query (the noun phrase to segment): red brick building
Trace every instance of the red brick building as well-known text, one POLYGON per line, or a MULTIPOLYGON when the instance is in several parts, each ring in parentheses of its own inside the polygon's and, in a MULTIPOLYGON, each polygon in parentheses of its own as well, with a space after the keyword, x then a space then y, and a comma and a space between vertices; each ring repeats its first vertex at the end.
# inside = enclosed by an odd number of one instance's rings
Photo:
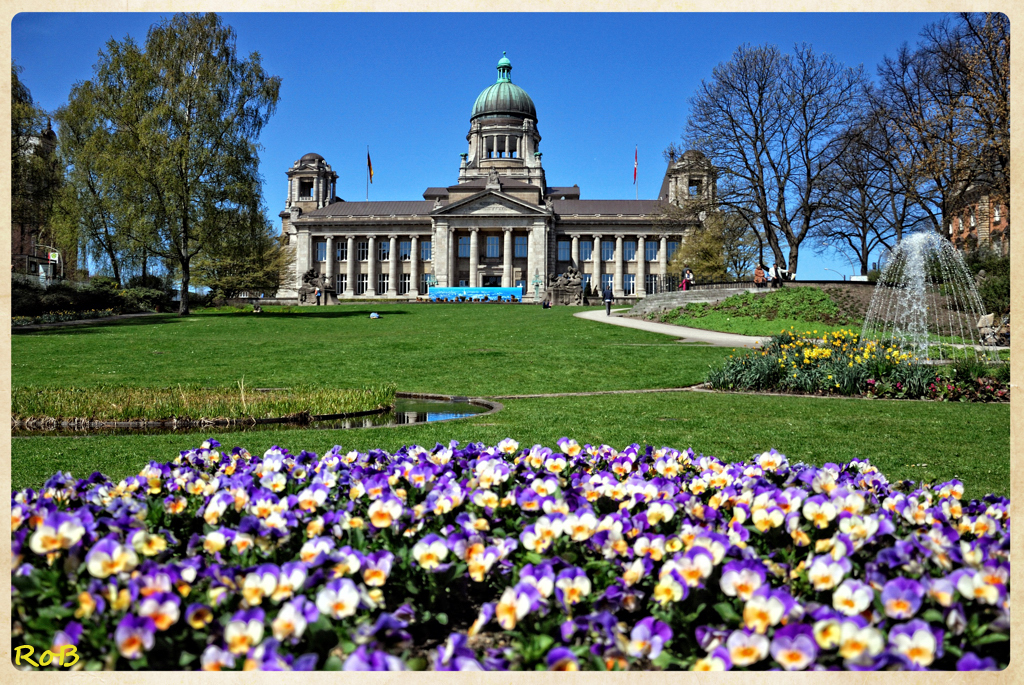
POLYGON ((960 212, 952 217, 950 223, 950 240, 958 250, 971 250, 979 248, 988 248, 1001 255, 1008 255, 1010 250, 1010 234, 1008 205, 1002 198, 992 195, 987 191, 973 193, 971 202, 960 212))

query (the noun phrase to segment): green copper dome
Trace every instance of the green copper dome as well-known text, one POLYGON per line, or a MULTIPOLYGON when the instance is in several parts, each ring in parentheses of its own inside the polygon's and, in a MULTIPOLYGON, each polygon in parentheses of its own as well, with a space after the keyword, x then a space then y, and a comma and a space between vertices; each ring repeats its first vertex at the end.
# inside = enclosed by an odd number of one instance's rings
POLYGON ((535 105, 529 95, 522 89, 512 83, 510 78, 511 64, 507 57, 503 55, 497 66, 498 76, 497 81, 480 93, 473 106, 471 120, 484 117, 509 116, 537 120, 535 105))

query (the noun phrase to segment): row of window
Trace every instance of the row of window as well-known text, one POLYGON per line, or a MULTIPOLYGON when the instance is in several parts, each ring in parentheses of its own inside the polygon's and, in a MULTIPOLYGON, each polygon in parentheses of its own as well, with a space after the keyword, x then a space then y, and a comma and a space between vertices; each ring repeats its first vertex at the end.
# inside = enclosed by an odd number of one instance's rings
MULTIPOLYGON (((486 236, 485 254, 487 258, 501 258, 500 236, 486 236)), ((528 257, 528 238, 524 236, 514 236, 514 258, 524 258, 528 257)), ((625 261, 636 261, 637 241, 627 239, 623 244, 623 257, 625 261)), ((566 262, 571 260, 571 241, 558 241, 557 246, 558 260, 566 262)), ((600 247, 602 261, 610 261, 614 259, 615 241, 601 241, 600 247)), ((645 261, 652 262, 658 259, 659 245, 657 241, 647 241, 645 245, 645 261)), ((390 241, 383 240, 377 243, 377 261, 390 261, 390 241)), ((411 241, 398 241, 398 259, 402 261, 411 260, 411 241)), ((458 238, 458 257, 467 259, 470 255, 470 238, 464 236, 458 238)), ((580 241, 580 260, 591 261, 593 254, 593 241, 580 241)), ((420 242, 420 260, 429 262, 432 258, 432 241, 424 240, 420 242)), ((356 242, 356 260, 367 261, 369 254, 369 242, 356 242)), ((339 241, 336 245, 336 261, 342 262, 348 260, 348 248, 347 241, 339 241)), ((321 262, 326 261, 327 242, 316 242, 316 261, 321 262)), ((679 245, 679 241, 667 241, 667 259, 671 259, 679 245)))
MULTIPOLYGON (((623 274, 623 295, 635 295, 636 274, 623 274)), ((411 282, 410 274, 400 274, 398 284, 398 295, 405 295, 410 292, 411 282)), ((368 274, 358 274, 355 286, 355 295, 362 295, 366 293, 368 288, 368 274)), ((387 293, 390 283, 388 274, 378 274, 376 294, 381 295, 387 293)), ((659 276, 649 274, 645 278, 645 286, 648 293, 657 292, 659 276)), ((338 274, 336 278, 336 292, 340 294, 345 292, 347 288, 347 274, 338 274)), ((613 274, 602 274, 601 281, 601 290, 613 287, 613 274)), ((428 292, 427 275, 420 275, 418 294, 424 294, 428 292)), ((591 283, 592 274, 583 274, 583 280, 584 288, 591 283)), ((516 281, 516 287, 526 288, 526 281, 516 281)), ((459 280, 459 286, 465 288, 468 284, 467 280, 459 280)))
MULTIPOLYGON (((636 286, 636 274, 623 274, 623 291, 624 295, 631 295, 635 294, 636 286)), ((659 276, 648 273, 645 277, 645 287, 647 293, 653 293, 658 291, 658 282, 659 276)), ((601 292, 606 288, 613 288, 613 274, 601 274, 601 292)), ((592 274, 583 274, 583 283, 584 287, 588 286, 591 282, 592 274)))
MULTIPOLYGON (((398 260, 407 261, 411 259, 411 241, 398 241, 398 260)), ((380 241, 377 245, 377 253, 378 261, 390 261, 390 241, 380 241)), ((347 241, 341 241, 336 244, 335 255, 335 260, 340 262, 348 260, 348 248, 347 241)), ((369 254, 369 242, 356 242, 356 260, 361 261, 367 261, 369 254)), ((432 258, 432 241, 420 241, 420 260, 429 262, 432 258)), ((326 242, 316 242, 316 261, 321 262, 326 261, 326 242)))
MULTIPOLYGON (((623 257, 625 261, 635 261, 637 252, 637 241, 631 240, 623 240, 623 257)), ((615 247, 615 241, 601 241, 600 246, 602 261, 610 261, 614 259, 615 247)), ((658 260, 659 242, 651 240, 645 243, 645 261, 654 261, 658 260)), ((571 261, 571 241, 558 241, 558 261, 571 261)), ((580 241, 579 245, 580 251, 580 260, 585 261, 591 261, 593 254, 593 241, 580 241)), ((667 258, 670 260, 679 246, 679 241, 667 241, 667 258)))
MULTIPOLYGON (((501 257, 501 243, 502 237, 498 236, 486 236, 485 247, 485 256, 488 258, 497 258, 501 257)), ((528 236, 514 236, 514 257, 519 258, 526 258, 528 255, 528 236)), ((471 244, 471 238, 467 236, 462 236, 458 238, 458 257, 462 258, 466 258, 470 257, 471 244)))
MULTIPOLYGON (((405 295, 410 292, 411 282, 411 274, 400 274, 398 282, 398 295, 405 295)), ((355 283, 355 295, 362 295, 366 293, 369 283, 367 274, 358 274, 355 283)), ((376 294, 381 295, 386 294, 390 285, 389 274, 377 274, 377 287, 376 294)), ((347 288, 347 274, 338 274, 335 279, 335 292, 340 294, 345 292, 347 288)), ((424 295, 427 291, 427 275, 420 275, 418 293, 424 295)))

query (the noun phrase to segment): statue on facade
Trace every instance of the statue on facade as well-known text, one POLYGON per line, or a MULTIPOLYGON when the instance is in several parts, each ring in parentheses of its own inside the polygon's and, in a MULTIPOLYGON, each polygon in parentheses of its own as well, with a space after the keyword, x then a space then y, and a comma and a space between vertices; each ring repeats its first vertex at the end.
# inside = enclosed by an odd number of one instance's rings
POLYGON ((307 295, 313 295, 319 287, 321 293, 326 292, 327 280, 325 276, 320 275, 317 269, 311 267, 302 277, 302 286, 298 289, 299 297, 299 303, 301 304, 306 302, 307 295))
POLYGON ((500 185, 499 176, 497 169, 491 169, 488 175, 486 184, 486 188, 491 189, 500 189, 500 185))

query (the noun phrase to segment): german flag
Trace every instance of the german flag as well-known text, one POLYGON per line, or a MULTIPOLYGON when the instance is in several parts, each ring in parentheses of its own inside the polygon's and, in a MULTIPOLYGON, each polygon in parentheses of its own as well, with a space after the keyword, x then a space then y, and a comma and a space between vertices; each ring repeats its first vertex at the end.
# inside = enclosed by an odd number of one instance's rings
POLYGON ((373 170, 369 152, 367 152, 367 159, 368 171, 369 181, 372 185, 373 170))

